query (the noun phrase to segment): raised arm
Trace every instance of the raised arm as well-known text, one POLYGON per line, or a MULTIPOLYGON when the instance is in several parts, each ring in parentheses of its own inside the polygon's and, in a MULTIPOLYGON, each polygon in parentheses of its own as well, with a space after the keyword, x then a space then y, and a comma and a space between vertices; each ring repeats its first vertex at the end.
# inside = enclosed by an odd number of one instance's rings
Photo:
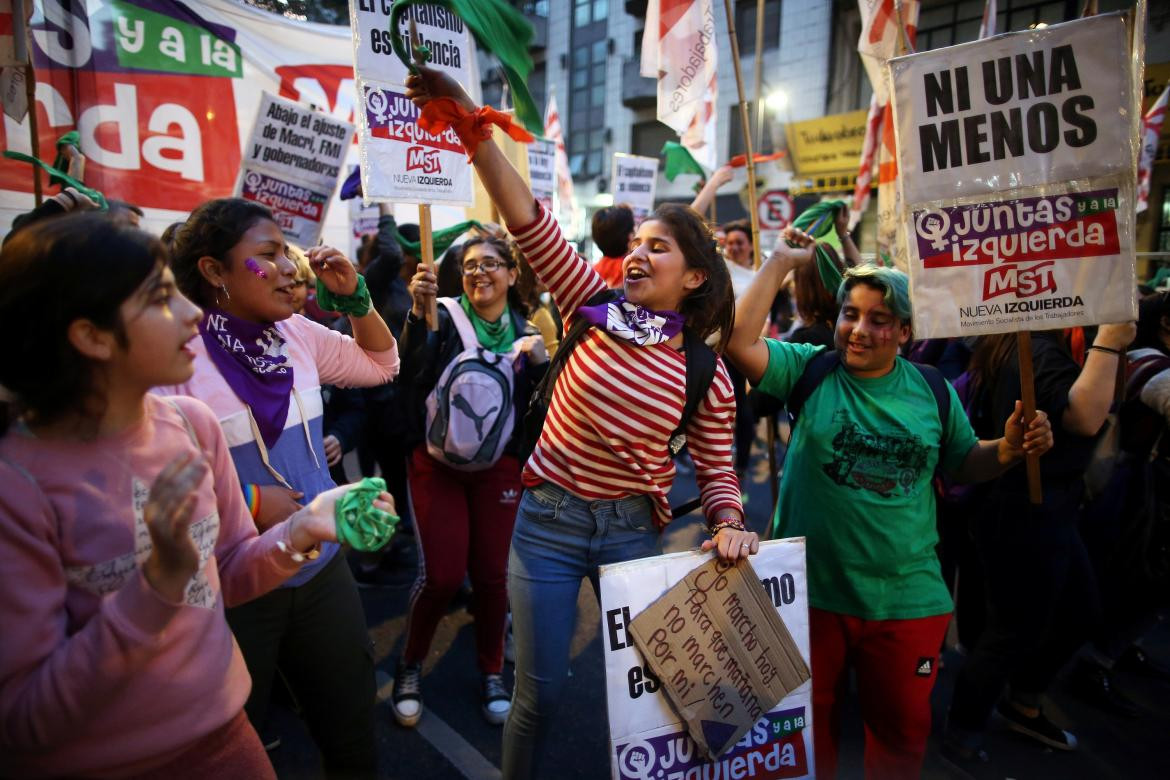
POLYGON ((841 244, 845 261, 848 267, 854 267, 860 265, 862 261, 859 249, 848 230, 849 210, 843 207, 838 213, 835 222, 835 229, 841 244))
POLYGON ((737 301, 734 329, 726 347, 726 354, 752 384, 757 384, 765 373, 769 360, 769 350, 761 336, 771 305, 789 272, 799 265, 811 261, 812 248, 790 248, 782 243, 758 271, 748 289, 737 301))
POLYGON ((701 214, 705 214, 716 196, 718 189, 733 179, 734 173, 731 166, 725 165, 715 170, 692 202, 691 207, 701 214))
POLYGON ((1060 423, 1065 431, 1083 436, 1095 436, 1104 422, 1114 401, 1118 363, 1121 355, 1136 335, 1136 324, 1126 323, 1101 325, 1092 346, 1086 353, 1084 365, 1078 377, 1068 392, 1068 404, 1063 413, 1060 423))
MULTIPOLYGON (((538 213, 533 194, 528 185, 503 154, 491 138, 479 142, 472 161, 481 181, 504 221, 511 228, 525 226, 536 220, 538 213)), ((453 99, 464 111, 473 112, 479 109, 456 80, 446 74, 426 67, 417 67, 417 74, 410 74, 406 79, 407 96, 421 110, 434 99, 445 97, 453 99)))

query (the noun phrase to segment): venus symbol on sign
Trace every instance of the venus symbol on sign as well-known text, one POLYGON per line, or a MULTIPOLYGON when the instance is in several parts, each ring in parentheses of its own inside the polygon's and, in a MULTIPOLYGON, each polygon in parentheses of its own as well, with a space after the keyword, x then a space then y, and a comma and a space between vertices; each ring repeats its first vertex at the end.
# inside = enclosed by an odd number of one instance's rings
POLYGON ((375 88, 370 88, 367 93, 366 98, 367 108, 374 113, 376 119, 379 123, 386 121, 386 112, 389 105, 389 102, 382 90, 375 88))

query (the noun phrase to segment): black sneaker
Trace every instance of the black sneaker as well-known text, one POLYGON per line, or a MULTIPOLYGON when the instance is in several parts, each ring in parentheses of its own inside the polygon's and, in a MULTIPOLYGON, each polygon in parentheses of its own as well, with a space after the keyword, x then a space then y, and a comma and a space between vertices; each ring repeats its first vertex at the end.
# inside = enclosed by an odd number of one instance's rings
POLYGON ((964 780, 1002 780, 1003 774, 996 771, 987 752, 982 749, 969 749, 958 747, 945 740, 939 754, 940 762, 955 776, 964 780))
POLYGON ((1035 717, 1029 717, 1020 712, 1011 702, 1005 699, 998 703, 997 712, 1011 730, 1031 738, 1051 748, 1067 751, 1075 750, 1078 743, 1074 735, 1059 728, 1048 719, 1042 711, 1035 717))
POLYGON ((396 669, 391 698, 394 716, 399 725, 410 728, 416 726, 422 715, 421 688, 421 664, 408 665, 399 659, 396 669))
POLYGON ((505 687, 502 674, 485 674, 482 679, 484 704, 482 710, 485 719, 492 725, 501 725, 506 721, 511 705, 511 697, 505 687))
POLYGON ((1140 714, 1137 706, 1123 694, 1114 687, 1113 681, 1108 670, 1096 663, 1080 660, 1069 678, 1069 688, 1072 693, 1086 702, 1106 712, 1127 718, 1135 718, 1140 714))

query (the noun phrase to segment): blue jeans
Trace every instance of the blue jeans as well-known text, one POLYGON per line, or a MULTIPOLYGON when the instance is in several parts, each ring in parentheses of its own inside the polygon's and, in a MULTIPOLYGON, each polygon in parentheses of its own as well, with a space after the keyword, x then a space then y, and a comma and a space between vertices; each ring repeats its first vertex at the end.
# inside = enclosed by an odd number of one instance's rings
POLYGON ((578 596, 582 578, 588 576, 598 594, 597 566, 655 555, 660 544, 650 499, 640 495, 617 500, 587 501, 547 482, 524 492, 518 511, 509 559, 509 596, 512 610, 515 653, 515 687, 513 705, 503 733, 503 777, 508 780, 539 777, 538 764, 567 674, 570 644, 576 624, 578 596))

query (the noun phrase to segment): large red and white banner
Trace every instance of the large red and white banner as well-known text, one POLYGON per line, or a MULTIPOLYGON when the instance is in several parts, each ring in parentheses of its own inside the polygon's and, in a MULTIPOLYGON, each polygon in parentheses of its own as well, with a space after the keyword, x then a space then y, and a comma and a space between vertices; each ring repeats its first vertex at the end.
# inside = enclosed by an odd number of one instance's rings
MULTIPOLYGON (((37 75, 38 157, 49 162, 55 157, 55 140, 70 130, 80 130, 82 151, 87 157, 86 182, 109 196, 145 207, 148 228, 158 232, 206 200, 231 195, 241 168, 241 150, 265 91, 315 107, 343 121, 352 122, 355 99, 351 32, 345 27, 296 22, 228 0, 109 0, 101 4, 76 0, 37 0, 30 24, 32 56, 37 75)), ((6 227, 15 215, 33 208, 31 167, 27 164, 0 159, 0 226, 6 227)), ((31 151, 28 123, 4 116, 0 128, 4 148, 26 153, 31 151)), ((323 240, 347 247, 348 223, 345 208, 328 209, 323 240)))
POLYGON ((716 166, 715 134, 717 79, 717 53, 715 19, 711 0, 650 0, 647 7, 645 31, 642 45, 640 70, 643 76, 657 79, 657 119, 673 129, 698 162, 713 170, 716 166))
POLYGON ((1137 198, 1136 211, 1140 212, 1148 208, 1151 175, 1156 151, 1164 122, 1170 93, 1170 87, 1167 87, 1143 117, 1141 145, 1139 152, 1139 161, 1137 177, 1137 198))
POLYGON ((555 94, 550 93, 544 117, 544 136, 553 142, 555 149, 554 165, 556 176, 556 190, 559 200, 558 213, 567 216, 569 222, 572 222, 576 204, 572 180, 563 133, 563 129, 556 101, 555 94))

